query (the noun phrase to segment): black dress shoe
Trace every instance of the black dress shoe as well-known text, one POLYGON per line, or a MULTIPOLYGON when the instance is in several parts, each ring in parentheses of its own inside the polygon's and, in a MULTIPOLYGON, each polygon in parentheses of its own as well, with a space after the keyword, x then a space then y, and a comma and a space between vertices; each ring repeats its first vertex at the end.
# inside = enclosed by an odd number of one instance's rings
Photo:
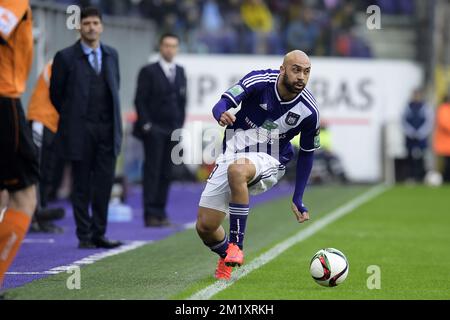
POLYGON ((166 218, 152 217, 150 217, 146 219, 145 224, 146 227, 163 227, 170 226, 171 224, 171 222, 166 218))
POLYGON ((98 248, 105 248, 110 249, 118 247, 122 245, 123 245, 123 243, 119 241, 114 240, 110 240, 104 237, 99 237, 101 238, 93 239, 92 241, 97 247, 98 248))
POLYGON ((161 226, 168 226, 172 225, 171 221, 168 218, 164 217, 166 218, 161 218, 159 219, 161 226))
POLYGON ((65 212, 64 208, 52 208, 50 209, 46 209, 38 210, 35 215, 37 219, 39 222, 48 221, 59 220, 65 217, 65 212))
POLYGON ((78 247, 80 249, 96 249, 97 247, 93 242, 88 240, 89 241, 80 241, 78 247))
POLYGON ((51 222, 40 222, 39 224, 40 228, 40 232, 54 234, 59 234, 64 233, 64 229, 56 225, 51 222))

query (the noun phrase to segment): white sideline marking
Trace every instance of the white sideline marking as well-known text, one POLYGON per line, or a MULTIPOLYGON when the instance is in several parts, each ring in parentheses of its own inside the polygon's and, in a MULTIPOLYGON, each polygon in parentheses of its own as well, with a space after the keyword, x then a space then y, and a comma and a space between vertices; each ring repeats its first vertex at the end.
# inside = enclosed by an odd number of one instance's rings
POLYGON ((194 222, 187 223, 183 225, 183 228, 187 230, 192 229, 194 229, 196 225, 196 221, 192 221, 194 222))
POLYGON ((25 238, 23 241, 23 243, 40 243, 51 244, 55 243, 55 240, 51 238, 49 239, 39 239, 25 238))
POLYGON ((133 241, 114 249, 112 249, 107 251, 94 254, 77 261, 76 261, 69 265, 65 265, 56 267, 46 271, 40 272, 7 272, 6 275, 27 275, 56 274, 67 271, 74 267, 92 264, 105 258, 113 256, 133 250, 138 248, 142 246, 154 242, 152 241, 133 241))
POLYGON ((351 212, 360 206, 376 197, 388 189, 388 186, 384 185, 377 185, 361 195, 326 215, 322 218, 311 224, 307 227, 301 230, 293 236, 285 240, 253 260, 247 265, 245 265, 237 270, 235 270, 230 281, 220 280, 192 295, 188 300, 207 300, 221 291, 227 288, 244 276, 266 264, 291 247, 313 235, 331 223, 351 212))
POLYGON ((60 272, 56 272, 44 271, 42 272, 8 272, 5 274, 10 275, 39 275, 52 274, 56 274, 60 272))

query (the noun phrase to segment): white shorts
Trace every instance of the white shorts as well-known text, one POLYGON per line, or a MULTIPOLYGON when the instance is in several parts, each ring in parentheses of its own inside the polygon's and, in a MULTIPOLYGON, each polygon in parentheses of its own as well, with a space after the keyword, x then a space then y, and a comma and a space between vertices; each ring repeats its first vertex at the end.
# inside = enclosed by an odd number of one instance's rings
POLYGON ((272 188, 283 176, 285 172, 285 167, 276 159, 266 153, 260 152, 251 152, 249 153, 241 153, 225 155, 220 155, 216 161, 216 167, 207 181, 207 184, 201 196, 199 206, 214 209, 228 214, 228 210, 231 193, 228 181, 228 166, 239 159, 245 158, 250 160, 256 166, 256 173, 254 177, 248 184, 249 194, 256 195, 264 192, 272 188))

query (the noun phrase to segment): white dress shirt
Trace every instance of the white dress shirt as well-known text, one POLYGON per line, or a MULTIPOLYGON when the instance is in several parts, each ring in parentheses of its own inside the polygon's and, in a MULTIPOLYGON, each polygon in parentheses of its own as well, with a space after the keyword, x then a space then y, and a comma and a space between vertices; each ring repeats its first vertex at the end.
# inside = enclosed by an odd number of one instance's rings
POLYGON ((160 58, 159 63, 166 76, 169 81, 173 83, 175 79, 176 73, 176 64, 173 62, 168 62, 163 59, 161 59, 160 58))

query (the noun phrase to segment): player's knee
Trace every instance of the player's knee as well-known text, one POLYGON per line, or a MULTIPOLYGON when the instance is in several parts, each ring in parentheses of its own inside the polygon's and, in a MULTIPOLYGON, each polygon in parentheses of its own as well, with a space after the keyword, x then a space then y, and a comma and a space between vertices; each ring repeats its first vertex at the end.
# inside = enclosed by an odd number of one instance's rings
POLYGON ((210 219, 205 215, 200 212, 199 213, 197 219, 196 226, 197 232, 200 234, 206 234, 213 233, 217 228, 216 224, 210 219))
POLYGON ((233 185, 246 183, 247 178, 246 177, 246 171, 244 166, 239 164, 231 164, 228 168, 228 180, 231 187, 233 187, 233 185))
POLYGON ((201 235, 214 233, 217 229, 217 226, 207 221, 205 221, 198 219, 196 225, 196 229, 198 234, 201 235))
POLYGON ((196 229, 198 234, 201 235, 206 234, 210 234, 214 232, 219 228, 220 224, 221 223, 218 223, 212 219, 208 218, 208 215, 204 213, 200 210, 198 214, 196 225, 196 229))
POLYGON ((23 190, 16 192, 11 195, 10 203, 10 207, 11 207, 24 213, 31 217, 34 213, 36 209, 37 205, 37 200, 36 187, 33 185, 23 190))

